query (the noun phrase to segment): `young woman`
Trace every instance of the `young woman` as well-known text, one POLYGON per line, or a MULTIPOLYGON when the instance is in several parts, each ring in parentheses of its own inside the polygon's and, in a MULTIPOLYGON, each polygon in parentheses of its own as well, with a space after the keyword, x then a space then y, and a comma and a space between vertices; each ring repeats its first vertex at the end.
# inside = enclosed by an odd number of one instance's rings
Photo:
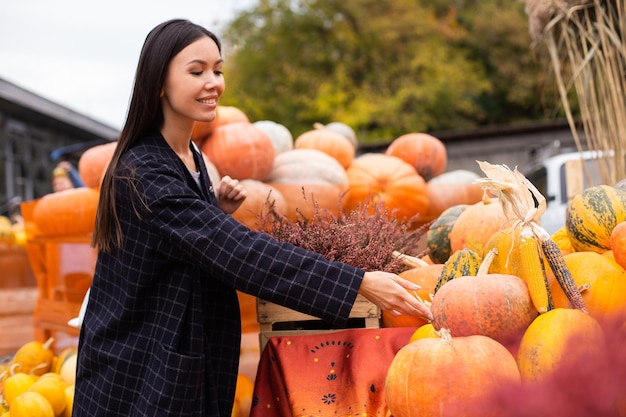
POLYGON ((330 262, 319 255, 276 240, 242 226, 230 215, 245 199, 245 192, 235 179, 225 178, 213 189, 200 153, 189 140, 194 121, 209 121, 215 118, 218 101, 224 90, 220 41, 211 32, 186 20, 170 20, 155 27, 147 37, 140 56, 128 116, 102 185, 94 238, 99 254, 79 343, 79 358, 73 417, 126 416, 195 416, 230 417, 238 369, 240 338, 240 319, 236 289, 340 325, 345 324, 358 292, 385 310, 399 314, 428 315, 427 310, 405 290, 415 286, 393 274, 377 271, 367 272, 345 264, 330 262))

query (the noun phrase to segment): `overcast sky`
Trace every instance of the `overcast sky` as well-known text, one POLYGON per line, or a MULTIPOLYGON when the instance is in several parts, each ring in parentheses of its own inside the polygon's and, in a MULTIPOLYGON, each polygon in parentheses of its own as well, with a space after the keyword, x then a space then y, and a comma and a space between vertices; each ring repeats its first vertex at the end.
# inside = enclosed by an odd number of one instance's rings
POLYGON ((0 0, 0 77, 23 88, 88 116, 117 129, 121 128, 129 100, 135 68, 141 47, 147 33, 156 25, 171 18, 186 18, 220 34, 221 29, 233 16, 235 12, 250 8, 259 0, 110 0, 104 1, 74 0, 24 0, 18 1, 0 0))

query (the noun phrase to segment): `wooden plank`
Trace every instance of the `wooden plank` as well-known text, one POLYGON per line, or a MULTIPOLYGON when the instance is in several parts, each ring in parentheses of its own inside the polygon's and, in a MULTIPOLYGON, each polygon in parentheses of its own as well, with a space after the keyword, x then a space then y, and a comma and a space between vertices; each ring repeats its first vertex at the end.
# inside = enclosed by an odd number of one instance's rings
POLYGON ((37 297, 37 287, 18 287, 16 288, 8 288, 0 289, 0 316, 8 316, 26 314, 32 314, 33 313, 37 297))
MULTIPOLYGON (((257 299, 257 316, 259 323, 271 323, 297 321, 319 320, 319 318, 292 310, 288 308, 261 299, 257 299)), ((380 317, 380 309, 375 305, 365 298, 359 295, 356 300, 349 317, 359 318, 380 317)))

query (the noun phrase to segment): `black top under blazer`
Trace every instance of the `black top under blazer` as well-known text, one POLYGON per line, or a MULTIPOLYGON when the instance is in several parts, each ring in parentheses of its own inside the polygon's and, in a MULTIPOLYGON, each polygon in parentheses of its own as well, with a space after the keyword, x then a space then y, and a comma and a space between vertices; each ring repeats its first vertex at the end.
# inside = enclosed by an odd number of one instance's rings
POLYGON ((273 239, 265 234, 252 231, 218 208, 208 174, 199 152, 191 144, 201 175, 201 188, 197 185, 187 168, 160 134, 156 133, 140 139, 123 156, 116 174, 116 206, 124 236, 123 245, 109 254, 99 252, 88 305, 80 335, 77 376, 73 417, 192 416, 230 417, 238 368, 241 332, 237 290, 340 325, 346 324, 364 273, 361 269, 327 260, 321 256, 273 239))

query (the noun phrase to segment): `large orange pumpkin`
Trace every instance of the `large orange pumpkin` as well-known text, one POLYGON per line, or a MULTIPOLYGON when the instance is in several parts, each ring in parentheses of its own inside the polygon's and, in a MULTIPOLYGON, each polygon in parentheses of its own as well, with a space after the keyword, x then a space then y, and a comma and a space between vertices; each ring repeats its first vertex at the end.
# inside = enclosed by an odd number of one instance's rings
POLYGON ((261 181, 250 179, 244 179, 239 182, 247 192, 247 196, 239 208, 232 214, 235 219, 252 229, 259 230, 258 220, 261 213, 268 209, 271 203, 274 209, 279 213, 287 213, 287 202, 281 192, 276 188, 267 183, 261 181))
MULTIPOLYGON (((584 288, 581 294, 589 315, 599 320, 604 320, 609 316, 617 313, 626 314, 626 270, 609 257, 592 251, 567 253, 563 258, 577 286, 584 288)), ((571 308, 571 305, 551 271, 547 271, 551 284, 550 286, 554 307, 571 308)))
POLYGON ((86 187, 81 187, 48 194, 38 200, 33 210, 33 221, 39 233, 46 236, 78 235, 94 232, 96 214, 99 197, 99 193, 98 189, 86 187))
POLYGON ((474 204, 469 205, 459 216, 455 222, 449 236, 451 249, 452 253, 465 248, 471 249, 480 254, 484 253, 484 246, 494 233, 509 226, 510 225, 497 198, 488 198, 474 204))
POLYGON ((492 338, 508 347, 515 347, 525 330, 538 314, 533 304, 525 282, 517 276, 502 274, 478 274, 480 275, 458 277, 447 282, 436 292, 432 302, 431 309, 433 316, 433 326, 438 330, 444 328, 449 329, 453 336, 485 335, 492 338))
POLYGON ((604 333, 599 323, 594 318, 578 309, 556 308, 540 315, 529 325, 521 340, 517 356, 517 362, 523 380, 532 381, 540 379, 550 374, 560 366, 564 366, 570 363, 576 363, 584 355, 593 355, 595 361, 605 355, 604 333))
POLYGON ((386 208, 390 210, 400 221, 407 221, 412 219, 416 216, 424 216, 428 211, 429 202, 425 181, 412 166, 397 157, 381 154, 368 153, 355 158, 352 164, 347 170, 349 189, 343 208, 348 212, 356 210, 363 204, 372 202, 374 207, 378 202, 383 202, 386 208))
POLYGON ((247 179, 265 180, 272 169, 275 153, 272 142, 265 132, 250 123, 242 122, 235 122, 219 126, 214 131, 212 135, 202 145, 201 149, 215 166, 222 176, 229 176, 238 180, 247 179))
POLYGON ((247 115, 239 108, 232 106, 218 106, 216 110, 216 117, 211 121, 207 122, 195 121, 191 137, 194 142, 200 147, 213 133, 215 129, 219 126, 231 123, 240 122, 250 123, 250 121, 247 115))
POLYGON ((482 200, 484 192, 481 185, 473 182, 479 176, 469 171, 455 170, 437 176, 426 182, 429 201, 429 208, 428 213, 424 216, 424 220, 431 220, 436 218, 450 207, 462 204, 475 204, 482 200))
POLYGON ((110 162, 118 142, 116 141, 95 146, 88 149, 82 153, 78 163, 78 173, 85 186, 92 188, 99 188, 101 184, 104 173, 107 167, 110 162))
POLYGON ((495 413, 489 413, 489 406, 483 402, 488 400, 491 392, 499 386, 520 383, 520 376, 515 359, 509 351, 499 343, 488 337, 479 335, 460 337, 450 337, 449 333, 443 333, 441 338, 421 338, 406 345, 399 350, 392 361, 387 373, 385 387, 385 396, 390 413, 395 417, 415 417, 419 416, 440 417, 484 417, 499 416, 495 413))
POLYGON ((352 162, 355 156, 355 148, 346 137, 338 133, 328 129, 314 129, 303 133, 295 139, 294 149, 317 149, 329 155, 337 160, 344 169, 348 168, 352 162))
MULTIPOLYGON (((398 275, 422 287, 412 293, 417 294, 421 299, 427 302, 431 302, 431 295, 434 294, 434 289, 443 269, 443 264, 435 264, 413 268, 402 272, 398 275)), ((381 315, 383 327, 419 327, 427 323, 427 320, 416 316, 402 315, 395 317, 383 309, 381 315)))
POLYGON ((274 160, 274 164, 266 182, 281 192, 287 203, 287 209, 286 214, 288 218, 294 221, 302 220, 301 215, 311 220, 315 215, 316 206, 324 213, 330 213, 336 216, 341 212, 341 198, 348 188, 348 178, 345 170, 335 159, 319 150, 311 149, 294 149, 278 154, 274 160))
POLYGON ((447 164, 447 152, 444 144, 436 137, 423 133, 408 133, 393 140, 385 152, 387 155, 399 157, 414 167, 421 176, 427 181, 436 176, 440 175, 445 171, 447 164))

